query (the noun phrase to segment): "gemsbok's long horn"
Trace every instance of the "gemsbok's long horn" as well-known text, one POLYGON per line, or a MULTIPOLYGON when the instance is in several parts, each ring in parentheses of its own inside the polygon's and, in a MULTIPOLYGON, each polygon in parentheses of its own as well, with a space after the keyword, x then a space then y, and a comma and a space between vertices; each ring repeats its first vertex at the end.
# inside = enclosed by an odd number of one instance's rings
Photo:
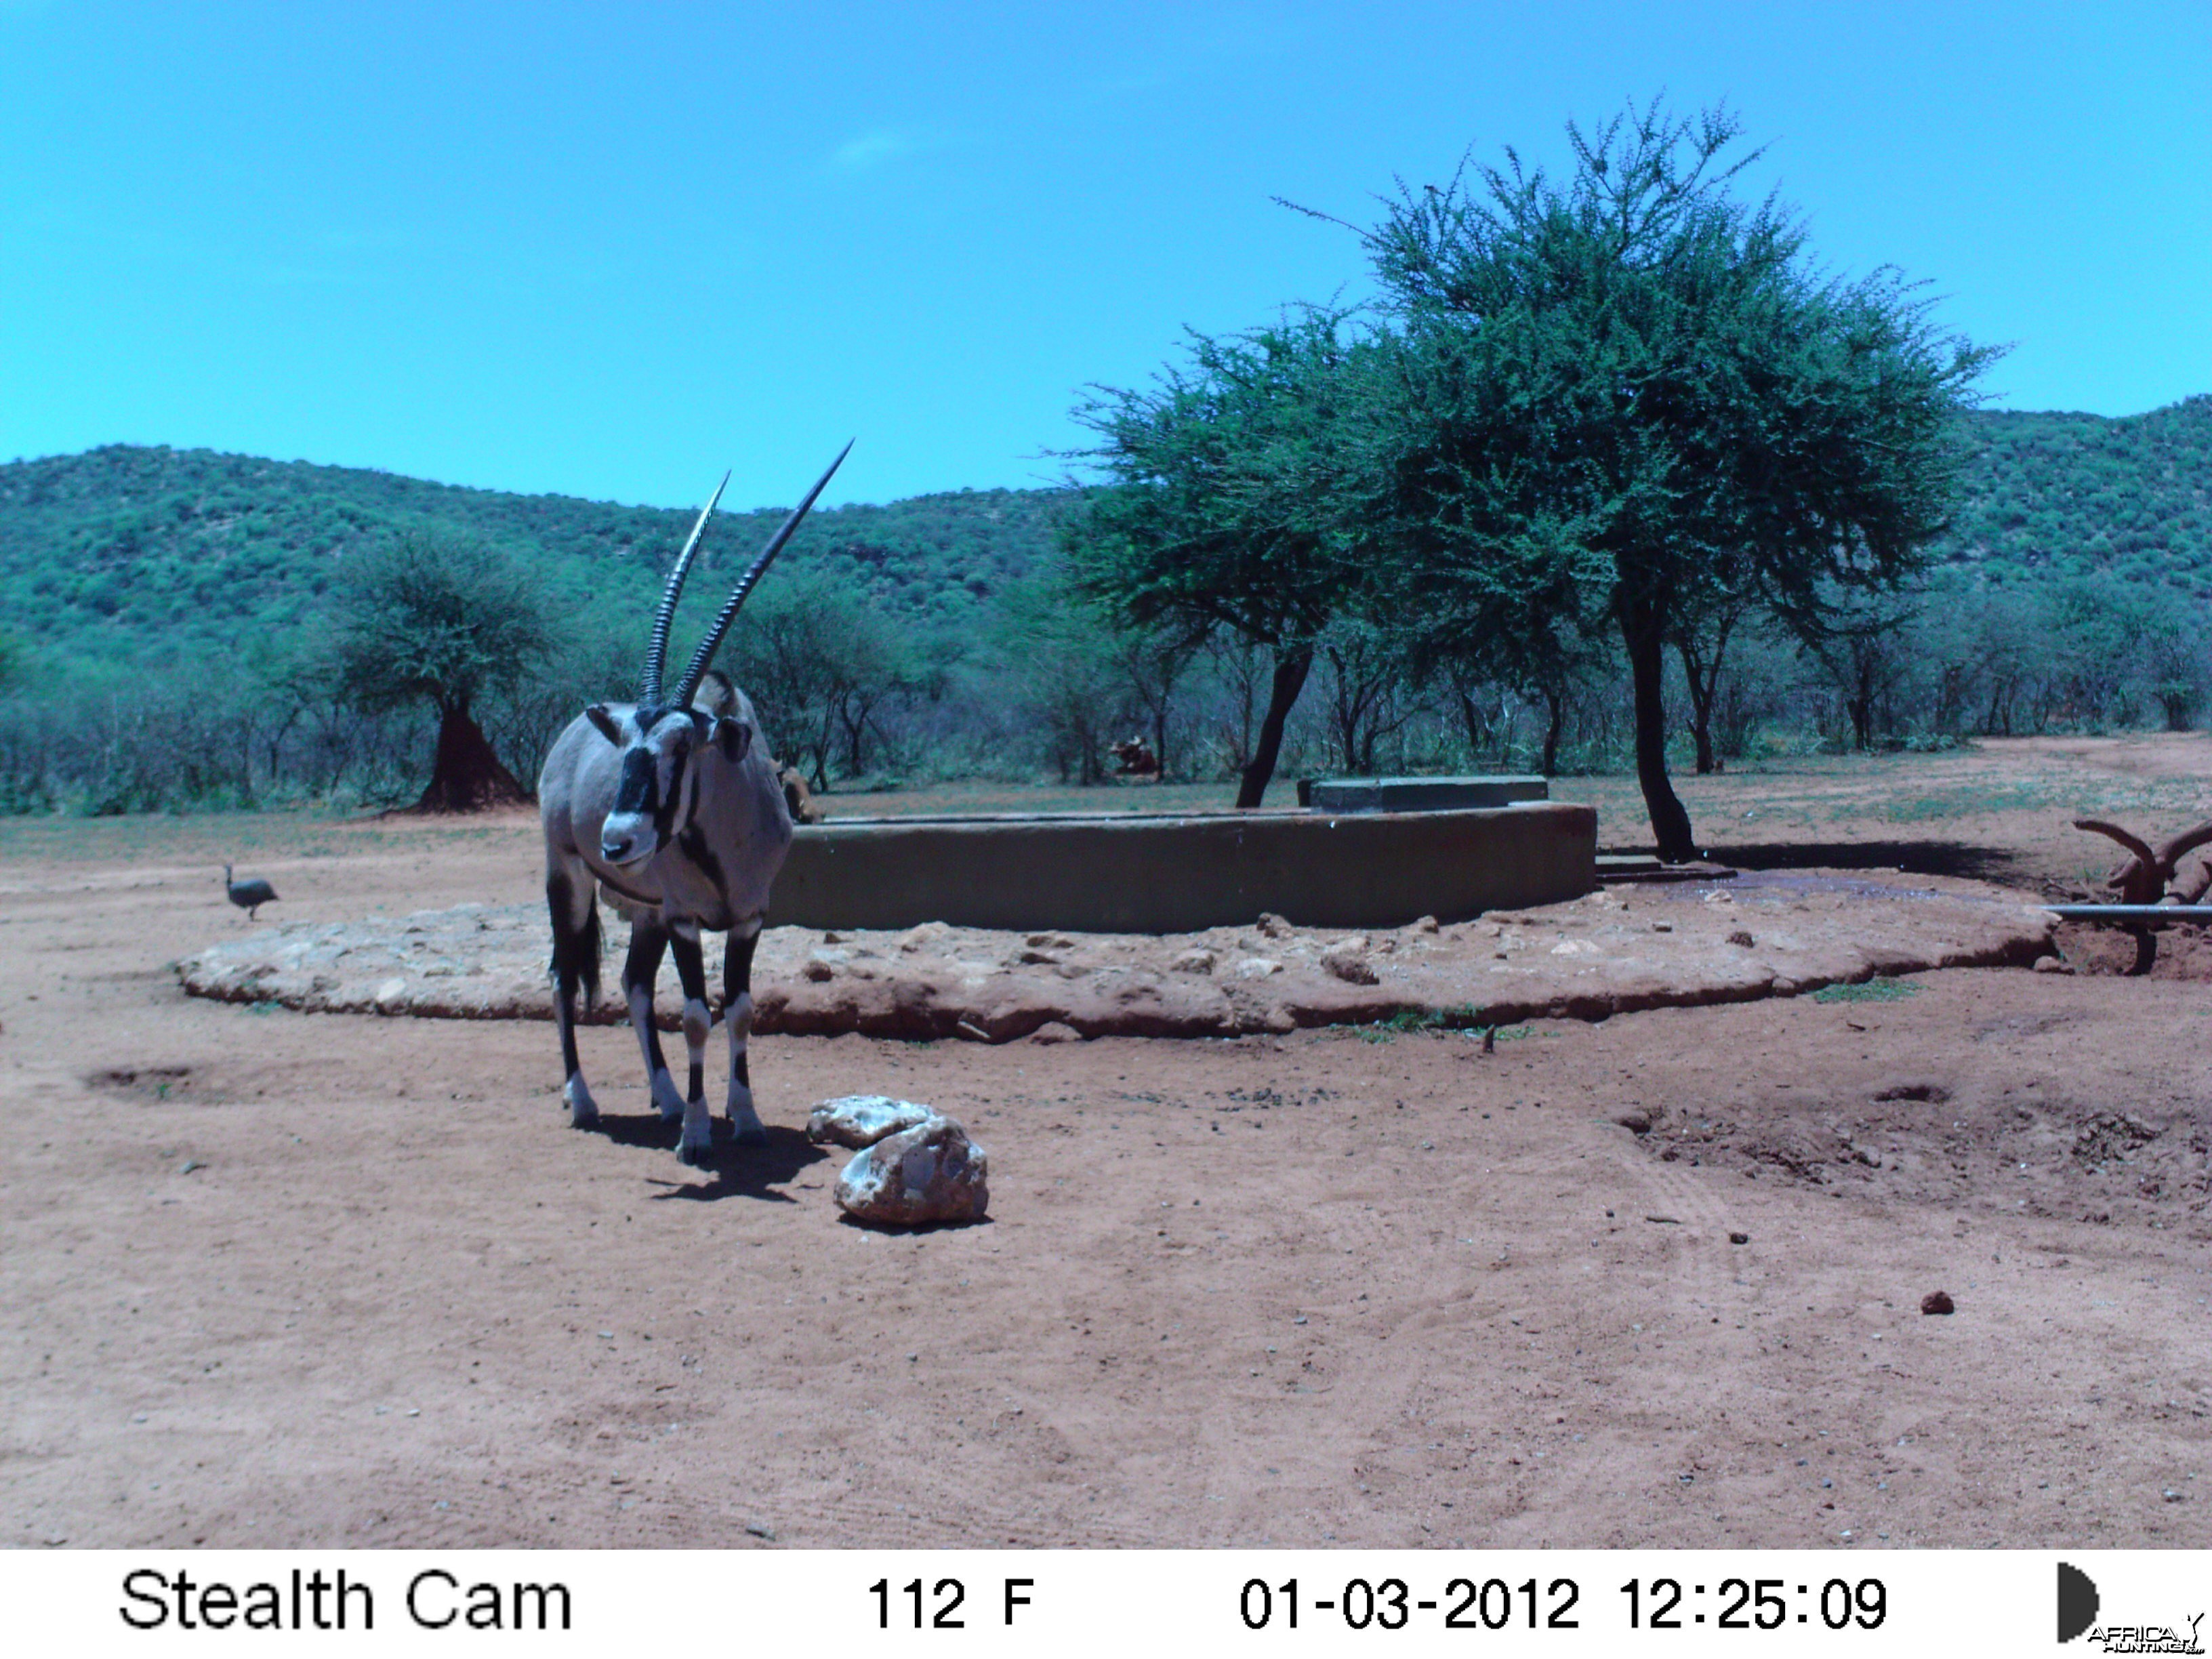
POLYGON ((700 514, 666 583, 652 630, 641 689, 641 702, 648 708, 659 706, 668 637, 676 606, 703 531, 732 475, 727 471, 700 514))
POLYGON ((751 590, 809 512, 815 501, 849 453, 854 441, 849 441, 801 502, 791 514, 738 582, 693 657, 673 700, 674 708, 688 708, 720 644, 751 590))

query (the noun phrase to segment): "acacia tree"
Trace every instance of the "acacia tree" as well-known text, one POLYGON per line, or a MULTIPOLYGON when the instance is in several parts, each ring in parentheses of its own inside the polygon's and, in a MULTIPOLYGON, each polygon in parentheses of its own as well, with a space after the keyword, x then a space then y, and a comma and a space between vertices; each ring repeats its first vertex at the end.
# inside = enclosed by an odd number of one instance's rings
POLYGON ((1102 440, 1097 448, 1079 453, 1108 477, 1064 523, 1061 542, 1078 586, 1135 628, 1163 626, 1184 641, 1224 633, 1266 650, 1273 659, 1269 699, 1254 751, 1243 769, 1237 805, 1259 806, 1278 761, 1285 721, 1310 675, 1321 633, 1363 589, 1370 533, 1356 507, 1364 491, 1365 374, 1373 343, 1348 332, 1344 312, 1315 308, 1287 314, 1279 325, 1218 340, 1193 331, 1187 365, 1170 365, 1150 391, 1099 388, 1073 416, 1102 440))
POLYGON ((458 812, 529 799, 529 793, 501 763, 473 715, 480 697, 514 689, 549 651, 550 635, 535 585, 499 552, 477 544, 410 535, 366 555, 345 573, 334 652, 338 684, 345 698, 367 714, 380 713, 425 701, 438 711, 439 729, 432 775, 415 811, 458 812))
POLYGON ((1855 748, 1862 753, 1873 750, 1877 722, 1894 729, 1893 705, 1914 667, 1908 645, 1899 635, 1916 612, 1911 604, 1890 597, 1838 595, 1832 601, 1826 626, 1807 646, 1841 697, 1855 748))
POLYGON ((1690 823, 1667 774, 1663 655, 1682 615, 1733 596, 1769 609, 1809 640, 1831 627, 1835 594, 1900 585, 1942 528, 1953 474, 1952 427, 1990 353, 1933 328, 1927 303, 1891 270, 1846 284, 1808 268, 1802 228, 1771 198, 1752 208, 1733 199, 1730 183, 1758 155, 1723 161, 1741 127, 1725 111, 1677 120, 1655 102, 1587 134, 1569 124, 1575 176, 1559 185, 1507 152, 1508 167, 1462 170, 1448 189, 1401 190, 1365 239, 1401 329, 1398 451, 1389 467, 1395 524, 1432 590, 1458 581, 1486 594, 1579 589, 1568 615, 1605 617, 1625 646, 1634 690, 1638 773, 1662 857, 1681 861, 1697 855, 1690 823))
POLYGON ((841 751, 846 777, 858 776, 866 767, 868 737, 882 738, 879 713, 888 700, 922 687, 929 673, 910 653, 903 630, 870 604, 818 578, 799 580, 752 603, 731 640, 732 670, 752 698, 775 752, 809 774, 814 789, 827 790, 833 756, 841 751))
POLYGON ((2151 693, 2161 707, 2166 731, 2178 732, 2189 730, 2191 715, 2203 693, 2205 681, 2206 648, 2203 633, 2191 614, 2177 606, 2162 607, 2147 623, 2142 645, 2145 668, 2151 693))
POLYGON ((1150 729, 1152 750, 1161 781, 1168 780, 1180 759, 1180 749, 1170 749, 1170 729, 1184 678, 1205 642, 1205 634, 1165 628, 1134 628, 1119 624, 1110 617, 1102 619, 1132 714, 1140 715, 1150 729))
POLYGON ((1376 749, 1381 740, 1401 730, 1421 709, 1417 697, 1425 677, 1410 660, 1402 632, 1385 629, 1361 618, 1343 618, 1328 629, 1320 644, 1330 732, 1345 771, 1352 775, 1372 775, 1376 769, 1376 749))
POLYGON ((1023 721, 1064 782, 1086 787, 1104 781, 1105 744, 1131 712, 1127 684, 1111 623, 1085 594, 1071 592, 1052 576, 1013 584, 1003 592, 991 643, 1002 679, 1023 721))

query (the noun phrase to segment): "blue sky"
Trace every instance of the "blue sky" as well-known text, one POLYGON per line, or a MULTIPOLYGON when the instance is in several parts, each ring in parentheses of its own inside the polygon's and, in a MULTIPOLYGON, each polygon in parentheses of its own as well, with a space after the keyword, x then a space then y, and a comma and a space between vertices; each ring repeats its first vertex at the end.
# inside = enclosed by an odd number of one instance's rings
POLYGON ((1362 258, 1351 233, 1275 206, 1279 195, 1364 223, 1394 179, 1440 180, 1466 150, 1558 160, 1567 117, 1594 120, 1662 89, 1684 112, 1725 98, 1770 155, 1753 173, 1805 212, 1820 258, 1846 274, 1887 263, 1931 282, 1950 327, 2014 348, 1985 382, 1998 405, 2136 414, 2212 386, 2212 4, 794 4, 123 3, 0 0, 0 459, 155 441, 384 469, 459 483, 664 504, 692 502, 729 466, 732 507, 790 502, 848 435, 860 441, 826 501, 1054 480, 1085 383, 1139 383, 1175 351, 1185 325, 1219 332, 1266 321, 1283 302, 1363 293, 1362 258))

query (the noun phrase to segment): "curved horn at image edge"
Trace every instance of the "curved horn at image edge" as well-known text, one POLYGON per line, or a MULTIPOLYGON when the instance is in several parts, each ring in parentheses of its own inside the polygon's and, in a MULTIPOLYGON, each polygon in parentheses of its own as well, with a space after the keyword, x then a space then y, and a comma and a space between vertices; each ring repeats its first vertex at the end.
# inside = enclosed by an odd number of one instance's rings
POLYGON ((795 507, 738 582, 693 657, 672 702, 678 708, 688 706, 720 643, 754 586, 800 524, 856 441, 849 440, 800 503, 795 507))

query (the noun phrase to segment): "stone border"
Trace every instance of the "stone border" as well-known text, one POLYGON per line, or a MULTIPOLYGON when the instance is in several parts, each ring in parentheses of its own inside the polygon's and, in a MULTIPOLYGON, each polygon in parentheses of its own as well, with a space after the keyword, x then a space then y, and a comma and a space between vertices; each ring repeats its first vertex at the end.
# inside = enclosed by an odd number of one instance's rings
MULTIPOLYGON (((1938 968, 2027 966, 2052 953, 2053 918, 2021 896, 1966 883, 1880 884, 1859 876, 1759 877, 1732 894, 1729 884, 1604 890, 1569 903, 1488 915, 1474 922, 1352 932, 1297 927, 1279 919, 1173 937, 969 930, 933 922, 900 932, 774 928, 763 934, 753 975, 759 1032, 1004 1042, 1030 1036, 1228 1036, 1401 1018, 1474 1026, 1546 1018, 1594 1020, 1649 1009, 1753 1000, 1938 968)), ((178 965, 191 995, 316 1012, 460 1018, 550 1018, 544 920, 536 906, 463 908, 350 924, 289 924, 213 946, 178 965)), ((657 992, 659 1020, 673 1030, 680 1001, 670 968, 657 992)), ((610 1024, 626 1018, 619 996, 603 996, 591 1018, 610 1024)), ((710 935, 708 984, 719 981, 710 935)), ((611 987, 619 949, 605 963, 611 987)))

